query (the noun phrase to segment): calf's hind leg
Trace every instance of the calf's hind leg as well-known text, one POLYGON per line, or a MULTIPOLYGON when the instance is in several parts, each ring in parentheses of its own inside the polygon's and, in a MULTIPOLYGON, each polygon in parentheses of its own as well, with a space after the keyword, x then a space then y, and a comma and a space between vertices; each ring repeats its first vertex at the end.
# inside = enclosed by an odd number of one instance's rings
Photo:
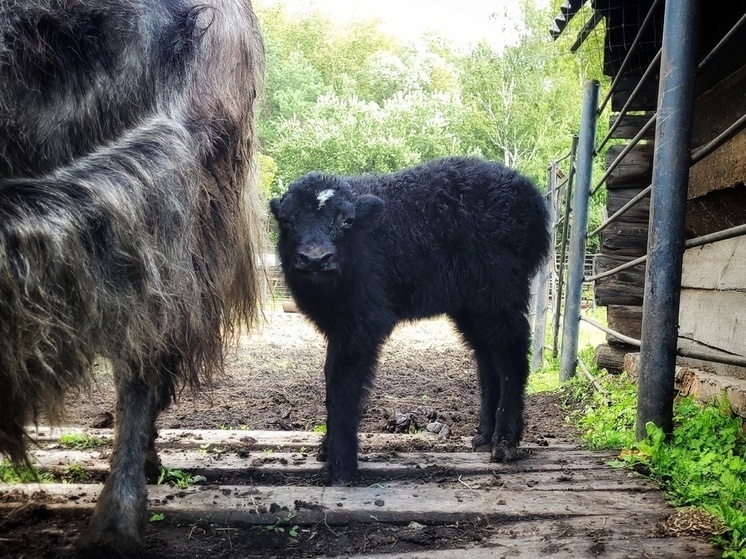
POLYGON ((522 314, 492 313, 462 313, 454 318, 459 329, 470 346, 474 349, 481 389, 480 423, 477 434, 473 440, 474 448, 491 443, 491 460, 508 463, 517 457, 517 447, 523 432, 523 401, 525 386, 528 376, 528 354, 530 339, 528 323, 522 314))

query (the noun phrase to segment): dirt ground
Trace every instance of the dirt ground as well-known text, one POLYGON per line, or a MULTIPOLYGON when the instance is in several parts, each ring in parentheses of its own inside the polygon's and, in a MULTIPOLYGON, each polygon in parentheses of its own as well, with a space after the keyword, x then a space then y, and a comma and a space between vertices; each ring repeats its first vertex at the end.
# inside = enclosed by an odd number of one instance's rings
MULTIPOLYGON (((269 310, 264 327, 249 336, 242 337, 238 346, 229 355, 226 374, 215 380, 212 390, 195 395, 182 393, 177 403, 159 417, 160 428, 201 429, 309 430, 325 422, 323 383, 324 340, 301 315, 269 310)), ((477 423, 479 396, 473 361, 446 319, 436 319, 398 326, 383 352, 375 386, 371 392, 361 426, 361 432, 382 433, 423 429, 434 420, 447 424, 453 436, 471 436, 477 423)), ((373 524, 328 527, 304 528, 296 535, 270 530, 265 526, 228 528, 201 521, 191 523, 159 522, 149 526, 147 557, 171 558, 290 557, 345 556, 374 552, 432 549, 476 542, 491 532, 490 520, 486 518, 452 525, 437 525, 413 532, 405 526, 373 524)), ((7 558, 71 557, 73 542, 88 520, 85 515, 60 515, 38 505, 30 505, 0 520, 0 556, 7 558)), ((576 441, 576 433, 565 424, 564 396, 540 394, 526 397, 526 430, 523 442, 576 441)), ((70 399, 68 424, 85 427, 108 427, 114 407, 111 378, 104 373, 94 388, 70 399)))

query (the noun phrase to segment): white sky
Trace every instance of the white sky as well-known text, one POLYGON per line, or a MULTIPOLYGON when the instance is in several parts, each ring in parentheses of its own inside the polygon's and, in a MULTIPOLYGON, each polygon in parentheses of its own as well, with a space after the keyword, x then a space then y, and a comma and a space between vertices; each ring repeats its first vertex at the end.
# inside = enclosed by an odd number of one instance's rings
POLYGON ((261 4, 283 3, 290 12, 318 9, 330 14, 341 22, 364 19, 379 19, 383 30, 405 41, 417 39, 426 31, 434 31, 449 40, 458 48, 469 48, 484 38, 497 50, 501 50, 505 44, 515 42, 517 36, 516 25, 519 19, 521 1, 537 1, 533 0, 459 0, 455 1, 433 0, 254 0, 261 4))

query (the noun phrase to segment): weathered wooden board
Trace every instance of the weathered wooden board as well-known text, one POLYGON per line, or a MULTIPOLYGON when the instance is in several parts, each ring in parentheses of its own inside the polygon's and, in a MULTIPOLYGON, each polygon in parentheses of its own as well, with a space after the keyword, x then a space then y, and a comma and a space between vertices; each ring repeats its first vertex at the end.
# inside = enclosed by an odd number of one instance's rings
MULTIPOLYGON (((616 188, 626 188, 635 187, 644 188, 650 184, 652 177, 653 146, 640 144, 634 147, 624 158, 616 168, 612 171, 607 180, 607 188, 611 189, 616 188)), ((609 148, 606 155, 606 168, 617 158, 625 147, 624 145, 616 145, 609 148)))
MULTIPOLYGON (((634 111, 652 111, 656 109, 658 97, 658 82, 654 73, 652 74, 635 96, 630 106, 629 110, 634 111)), ((640 76, 631 76, 627 77, 622 77, 619 81, 616 89, 611 98, 611 105, 612 111, 619 112, 624 106, 630 98, 640 79, 640 76)))
POLYGON ((746 347, 743 342, 746 338, 746 320, 742 311, 746 308, 746 292, 706 290, 684 288, 681 292, 681 298, 679 318, 679 335, 706 345, 738 355, 746 355, 746 347))
MULTIPOLYGON (((365 454, 360 464, 361 471, 365 476, 415 477, 438 468, 465 475, 487 473, 498 475, 503 473, 512 474, 520 472, 549 472, 579 470, 602 467, 604 459, 608 461, 615 457, 614 453, 598 453, 595 462, 586 461, 587 452, 580 450, 558 450, 554 452, 538 447, 529 448, 521 447, 529 458, 506 464, 490 462, 488 452, 455 453, 434 452, 365 454), (556 458, 555 453, 561 453, 561 459, 556 458)), ((216 472, 221 475, 241 473, 247 470, 268 470, 280 467, 286 473, 297 476, 309 476, 318 472, 322 465, 312 455, 301 453, 266 452, 262 451, 248 453, 243 450, 230 449, 224 445, 215 445, 210 450, 178 449, 165 449, 158 453, 164 467, 191 471, 195 473, 216 472)), ((81 451, 57 448, 49 450, 38 449, 32 451, 32 457, 45 469, 63 468, 72 464, 80 464, 90 471, 103 471, 108 470, 110 451, 93 450, 81 451)))
MULTIPOLYGON (((351 522, 456 522, 467 517, 488 516, 510 519, 564 516, 586 516, 649 513, 665 514, 669 509, 657 492, 624 490, 595 492, 571 491, 569 486, 560 491, 537 489, 529 491, 514 491, 493 487, 484 487, 477 490, 464 486, 448 489, 434 485, 392 481, 370 487, 260 486, 231 485, 227 486, 208 485, 179 489, 161 485, 148 486, 149 512, 163 513, 174 519, 189 520, 209 513, 211 521, 253 524, 272 524, 285 517, 288 511, 297 511, 293 522, 300 525, 325 523, 331 525, 347 524, 351 522)), ((103 486, 80 484, 20 484, 14 490, 42 499, 52 510, 91 511, 103 486)), ((4 497, 0 509, 8 509, 8 499, 4 497)), ((3 487, 0 492, 7 497, 8 491, 3 487)))
MULTIPOLYGON (((606 207, 607 215, 611 216, 618 211, 633 198, 641 192, 642 188, 615 188, 607 191, 607 198, 606 207)), ((639 223, 647 225, 649 221, 650 197, 648 196, 641 200, 623 214, 623 221, 630 223, 639 223)))
POLYGON ((704 195, 710 192, 742 184, 746 181, 746 143, 746 130, 743 130, 714 152, 690 168, 688 196, 691 199, 704 195))
POLYGON ((698 97, 695 101, 693 117, 692 146, 696 147, 711 140, 727 128, 738 118, 746 112, 746 67, 743 67, 717 83, 709 90, 698 97))
POLYGON ((689 237, 696 237, 716 232, 727 228, 746 223, 746 186, 740 184, 731 188, 722 189, 694 199, 690 199, 687 203, 686 222, 686 232, 689 237))
MULTIPOLYGON (((642 305, 644 290, 645 265, 641 264, 608 277, 597 280, 595 284, 594 292, 596 304, 603 306, 612 305, 642 305)), ((603 254, 596 255, 596 271, 600 273, 614 268, 633 259, 632 257, 603 254)))
POLYGON ((636 222, 638 223, 632 223, 620 219, 609 224, 601 233, 601 244, 603 253, 610 254, 632 256, 641 256, 647 253, 648 229, 648 223, 636 222))
MULTIPOLYGON (((689 538, 654 539, 654 527, 673 512, 651 483, 606 465, 615 453, 582 451, 570 444, 528 445, 525 457, 512 464, 489 463, 487 454, 455 452, 399 452, 395 450, 408 435, 361 434, 381 453, 369 452, 361 456, 361 473, 366 486, 324 487, 309 472, 317 472, 320 465, 311 455, 296 448, 301 442, 308 447, 319 442, 318 434, 243 431, 163 431, 160 453, 164 466, 206 475, 207 481, 183 490, 161 485, 148 486, 149 513, 161 513, 175 524, 211 523, 229 531, 247 525, 272 526, 291 518, 294 525, 310 527, 325 526, 329 529, 357 524, 387 524, 406 527, 400 537, 429 525, 472 523, 489 526, 488 537, 464 549, 450 549, 439 552, 427 551, 427 557, 475 558, 500 556, 589 558, 596 557, 717 557, 713 547, 689 538), (256 484, 252 479, 270 481, 256 484), (226 478, 240 482, 222 482, 226 478)), ((51 515, 90 514, 103 485, 96 484, 0 484, 0 515, 31 504, 43 506, 51 515)), ((40 443, 48 447, 33 450, 34 457, 50 469, 79 463, 89 471, 106 469, 109 450, 67 451, 57 442, 62 430, 39 429, 40 443)), ((413 558, 418 553, 392 554, 386 557, 413 558)), ((111 431, 97 429, 99 435, 111 435, 111 431)))
MULTIPOLYGON (((682 274, 682 287, 716 290, 746 290, 746 237, 737 237, 686 250, 683 257, 682 274)), ((739 312, 734 308, 734 314, 742 314, 746 311, 746 307, 739 312)))
MULTIPOLYGON (((646 114, 626 114, 611 136, 612 139, 630 139, 634 138, 650 119, 653 113, 646 114)), ((655 124, 646 131, 641 139, 646 140, 653 140, 655 135, 655 124)), ((615 124, 619 118, 619 114, 612 114, 609 119, 609 127, 615 124)))

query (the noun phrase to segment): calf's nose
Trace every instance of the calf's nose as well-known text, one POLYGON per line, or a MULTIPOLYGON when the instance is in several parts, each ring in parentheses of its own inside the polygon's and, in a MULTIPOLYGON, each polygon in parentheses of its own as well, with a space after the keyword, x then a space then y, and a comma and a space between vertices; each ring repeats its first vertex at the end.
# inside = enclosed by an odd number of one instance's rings
POLYGON ((296 264, 296 269, 303 271, 323 271, 331 262, 334 256, 333 252, 321 247, 314 246, 315 247, 300 248, 297 253, 298 258, 296 264))

